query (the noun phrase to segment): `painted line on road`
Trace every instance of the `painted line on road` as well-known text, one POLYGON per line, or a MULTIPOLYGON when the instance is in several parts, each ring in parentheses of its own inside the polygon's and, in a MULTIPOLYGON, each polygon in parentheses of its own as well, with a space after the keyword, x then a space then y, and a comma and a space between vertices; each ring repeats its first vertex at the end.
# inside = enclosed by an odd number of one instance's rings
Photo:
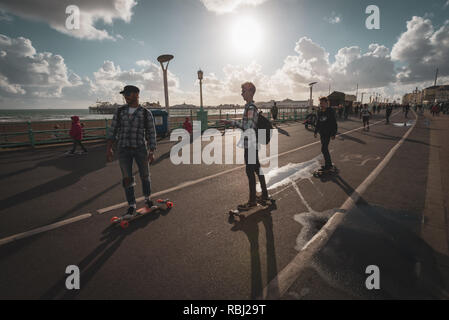
MULTIPOLYGON (((152 198, 161 196, 161 195, 175 191, 209 180, 235 171, 244 168, 245 165, 234 168, 212 175, 195 180, 183 183, 177 186, 164 190, 152 194, 152 198)), ((123 202, 118 204, 107 207, 102 209, 98 209, 97 212, 99 214, 103 214, 117 209, 124 208, 128 206, 128 202, 123 202)), ((284 152, 276 155, 271 156, 270 159, 277 156, 280 157, 306 148, 321 143, 319 139, 318 141, 284 152)), ((336 136, 347 134, 357 131, 365 127, 360 127, 343 133, 337 134, 336 136)), ((136 199, 136 202, 144 201, 144 197, 140 197, 136 199)), ((371 125, 376 125, 379 123, 385 122, 385 120, 381 120, 371 125)), ((260 160, 262 162, 269 159, 265 158, 260 160)))
POLYGON ((418 117, 414 111, 412 110, 416 118, 415 122, 409 130, 404 135, 401 139, 389 152, 374 170, 370 174, 357 188, 334 215, 329 220, 322 228, 300 251, 295 257, 264 289, 262 295, 259 299, 275 300, 281 298, 301 275, 304 270, 313 256, 324 247, 336 229, 343 219, 346 213, 353 209, 361 196, 377 177, 390 161, 396 152, 413 130, 417 123, 418 117))
POLYGON ((65 225, 69 224, 86 219, 91 217, 92 215, 91 213, 87 213, 79 216, 61 221, 45 226, 35 229, 21 233, 8 237, 1 239, 0 240, 0 246, 4 245, 8 243, 22 239, 41 233, 55 229, 65 225))

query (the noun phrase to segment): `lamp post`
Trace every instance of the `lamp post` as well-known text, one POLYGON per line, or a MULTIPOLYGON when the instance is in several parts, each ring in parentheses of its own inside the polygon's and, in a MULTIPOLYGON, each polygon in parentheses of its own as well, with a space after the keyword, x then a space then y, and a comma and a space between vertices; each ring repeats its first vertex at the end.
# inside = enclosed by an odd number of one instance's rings
POLYGON ((313 89, 313 85, 317 84, 317 82, 313 82, 309 84, 310 90, 310 95, 309 106, 311 110, 313 108, 312 95, 313 89))
POLYGON ((203 72, 201 69, 197 72, 200 85, 200 108, 203 109, 203 105, 202 88, 203 72))
POLYGON ((167 74, 168 64, 174 57, 173 55, 165 54, 167 55, 162 55, 157 58, 157 59, 160 63, 161 67, 163 71, 164 85, 165 101, 167 116, 167 129, 169 133, 170 127, 169 119, 170 121, 169 104, 168 87, 167 74), (165 65, 163 64, 166 63, 165 65))

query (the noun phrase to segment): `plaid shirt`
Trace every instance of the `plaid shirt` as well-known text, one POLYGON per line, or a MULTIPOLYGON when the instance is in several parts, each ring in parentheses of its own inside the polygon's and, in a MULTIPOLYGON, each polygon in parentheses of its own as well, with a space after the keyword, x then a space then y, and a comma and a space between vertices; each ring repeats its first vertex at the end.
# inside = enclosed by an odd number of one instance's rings
MULTIPOLYGON (((253 129, 255 130, 255 134, 257 134, 257 127, 258 115, 257 108, 253 102, 245 104, 245 108, 243 114, 243 119, 238 121, 232 121, 232 125, 233 125, 245 131, 248 129, 253 129)), ((244 148, 248 148, 248 139, 244 139, 244 148)), ((241 146, 242 140, 239 143, 241 146)))
POLYGON ((129 108, 126 104, 126 106, 117 110, 113 117, 112 123, 108 133, 108 139, 114 141, 118 140, 118 148, 135 148, 143 146, 147 144, 147 149, 154 151, 156 148, 156 131, 153 116, 150 110, 139 106, 133 114, 129 114, 129 108), (147 112, 147 125, 145 130, 145 112, 147 112), (120 112, 120 124, 117 120, 119 110, 120 112))
POLYGON ((257 125, 258 115, 257 108, 253 102, 245 105, 245 108, 243 114, 243 119, 238 121, 232 121, 232 124, 237 127, 243 130, 244 131, 251 128, 253 129, 257 129, 257 125))

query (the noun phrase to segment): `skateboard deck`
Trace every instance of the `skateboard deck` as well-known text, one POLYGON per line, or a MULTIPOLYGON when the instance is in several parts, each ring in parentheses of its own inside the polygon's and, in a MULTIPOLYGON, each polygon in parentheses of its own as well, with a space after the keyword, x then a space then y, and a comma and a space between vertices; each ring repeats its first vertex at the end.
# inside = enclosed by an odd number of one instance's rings
POLYGON ((163 200, 161 199, 157 199, 151 208, 145 206, 136 210, 136 215, 130 218, 116 217, 111 218, 111 223, 115 225, 120 225, 120 227, 124 229, 128 228, 130 222, 134 220, 138 219, 148 214, 156 211, 161 210, 165 211, 171 209, 174 205, 175 204, 168 199, 163 200))
POLYGON ((244 210, 234 209, 229 211, 228 214, 232 217, 236 216, 241 217, 247 217, 256 212, 262 209, 266 209, 272 207, 274 207, 276 203, 276 199, 270 199, 264 203, 260 203, 259 200, 257 206, 254 207, 246 211, 244 210))
POLYGON ((320 169, 314 172, 313 175, 315 178, 319 178, 324 176, 328 176, 338 174, 339 172, 338 168, 334 167, 332 169, 328 170, 320 169))

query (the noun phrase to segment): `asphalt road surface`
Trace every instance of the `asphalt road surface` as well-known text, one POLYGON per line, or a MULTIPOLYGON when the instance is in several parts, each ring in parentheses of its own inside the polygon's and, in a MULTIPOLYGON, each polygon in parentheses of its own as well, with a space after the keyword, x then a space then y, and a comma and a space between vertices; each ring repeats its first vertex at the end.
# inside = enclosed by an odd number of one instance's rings
MULTIPOLYGON (((125 230, 110 225, 111 217, 124 214, 125 207, 98 214, 100 210, 125 201, 118 162, 106 164, 104 143, 89 145, 89 154, 72 157, 63 157, 64 148, 60 147, 0 153, 0 192, 0 240, 89 212, 91 217, 22 239, 0 245, 0 299, 255 299, 295 257, 301 249, 319 230, 401 139, 414 123, 407 120, 417 121, 408 137, 338 227, 328 242, 314 257, 282 298, 287 299, 436 299, 445 298, 448 269, 447 238, 444 249, 436 250, 423 239, 422 232, 429 187, 429 162, 432 158, 432 129, 426 117, 413 115, 404 120, 402 112, 396 112, 388 125, 381 121, 385 115, 375 115, 369 132, 361 129, 361 121, 357 118, 339 122, 339 135, 330 145, 332 159, 340 171, 337 176, 323 179, 311 178, 310 169, 322 162, 319 140, 299 122, 281 126, 285 134, 279 134, 278 174, 268 184, 281 183, 269 191, 277 200, 275 208, 261 209, 245 219, 231 219, 227 212, 248 200, 248 185, 245 169, 238 165, 173 165, 170 160, 170 148, 175 143, 165 140, 159 143, 156 162, 151 168, 152 192, 175 201, 175 207, 168 212, 154 213, 135 221, 125 230), (81 289, 69 291, 65 286, 68 265, 77 265, 81 272, 81 289), (368 265, 376 265, 380 271, 380 290, 368 290, 365 285, 368 265)), ((141 187, 136 170, 136 195, 141 197, 141 187)))

